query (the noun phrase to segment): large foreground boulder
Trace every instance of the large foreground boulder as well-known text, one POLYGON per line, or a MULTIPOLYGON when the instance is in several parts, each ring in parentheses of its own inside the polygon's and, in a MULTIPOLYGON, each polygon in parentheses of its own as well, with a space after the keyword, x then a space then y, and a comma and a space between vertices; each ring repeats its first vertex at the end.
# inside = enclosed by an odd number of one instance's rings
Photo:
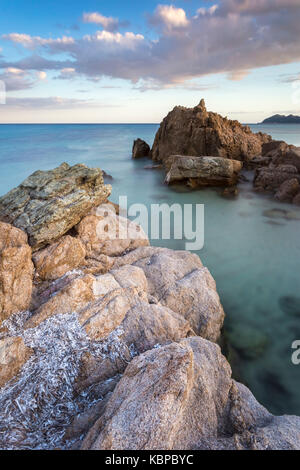
POLYGON ((147 236, 141 227, 128 219, 117 214, 114 205, 108 203, 92 209, 88 215, 75 227, 78 237, 85 247, 87 259, 100 260, 101 256, 105 255, 113 257, 118 256, 125 252, 130 251, 140 246, 149 246, 149 241, 147 236))
POLYGON ((27 309, 30 304, 32 290, 33 268, 33 264, 31 260, 31 249, 27 242, 27 236, 23 231, 5 223, 0 222, 0 323, 14 313, 27 309))
POLYGON ((180 182, 186 182, 191 188, 210 186, 231 186, 237 183, 238 177, 242 167, 242 162, 235 160, 230 160, 226 158, 218 157, 211 157, 207 156, 203 157, 179 156, 171 156, 165 163, 165 167, 167 171, 165 182, 168 184, 172 184, 180 182))
POLYGON ((300 449, 300 417, 274 417, 258 404, 247 388, 231 380, 231 368, 222 355, 218 346, 200 338, 189 338, 149 351, 132 360, 107 403, 104 411, 85 438, 81 449, 104 450, 148 450, 247 449, 267 450, 276 449, 300 449))
POLYGON ((141 247, 117 259, 114 266, 118 267, 126 265, 131 265, 139 267, 144 271, 148 284, 148 292, 154 300, 180 314, 189 322, 195 333, 212 341, 218 341, 225 316, 216 287, 216 283, 207 268, 203 266, 197 255, 183 251, 175 251, 164 248, 141 247))
POLYGON ((104 202, 110 194, 112 188, 108 185, 104 185, 101 169, 91 169, 81 163, 72 167, 64 163, 54 170, 35 172, 16 188, 0 198, 0 220, 7 222, 23 230, 27 233, 32 250, 36 250, 57 240, 81 220, 91 208, 104 202))
POLYGON ((172 155, 203 156, 209 155, 237 160, 248 161, 257 156, 261 155, 262 144, 271 140, 270 136, 260 133, 256 134, 252 133, 249 127, 241 125, 238 121, 233 121, 212 112, 207 112, 204 100, 201 100, 200 104, 194 108, 187 108, 180 106, 176 106, 164 119, 157 132, 151 152, 153 161, 164 161, 172 155))

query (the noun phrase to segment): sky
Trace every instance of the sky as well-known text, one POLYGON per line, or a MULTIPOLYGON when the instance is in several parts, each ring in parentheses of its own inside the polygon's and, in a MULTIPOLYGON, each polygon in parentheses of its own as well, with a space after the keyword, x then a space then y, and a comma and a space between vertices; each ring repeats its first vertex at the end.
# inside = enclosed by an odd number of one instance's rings
POLYGON ((242 122, 255 123, 273 114, 300 114, 300 0, 175 0, 171 1, 77 0, 1 0, 0 27, 0 123, 159 123, 175 105, 196 106, 204 97, 208 109, 242 122))

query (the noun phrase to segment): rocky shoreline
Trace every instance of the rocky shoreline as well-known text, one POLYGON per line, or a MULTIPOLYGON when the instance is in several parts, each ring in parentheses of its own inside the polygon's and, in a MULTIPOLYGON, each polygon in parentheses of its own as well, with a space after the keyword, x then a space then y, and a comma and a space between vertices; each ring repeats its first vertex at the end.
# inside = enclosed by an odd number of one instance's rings
POLYGON ((176 106, 163 120, 156 134, 151 151, 148 144, 140 139, 135 140, 133 147, 133 158, 150 157, 156 163, 162 163, 166 173, 165 184, 184 184, 193 189, 212 186, 222 186, 226 188, 225 192, 234 195, 238 195, 237 184, 242 177, 240 173, 243 167, 255 171, 253 187, 255 191, 269 193, 278 201, 300 205, 300 148, 288 144, 282 141, 274 141, 269 135, 261 133, 253 133, 249 127, 223 117, 216 113, 207 111, 204 100, 201 100, 198 106, 191 108, 176 106))
POLYGON ((259 404, 248 389, 232 379, 230 366, 218 345, 224 318, 224 313, 213 278, 198 256, 187 252, 151 247, 142 229, 118 214, 118 208, 107 200, 112 188, 104 184, 101 170, 79 165, 71 167, 63 163, 59 168, 45 172, 36 172, 0 200, 0 449, 188 449, 300 449, 300 418, 293 416, 275 417, 259 404), (118 231, 125 228, 128 238, 121 237, 118 231))

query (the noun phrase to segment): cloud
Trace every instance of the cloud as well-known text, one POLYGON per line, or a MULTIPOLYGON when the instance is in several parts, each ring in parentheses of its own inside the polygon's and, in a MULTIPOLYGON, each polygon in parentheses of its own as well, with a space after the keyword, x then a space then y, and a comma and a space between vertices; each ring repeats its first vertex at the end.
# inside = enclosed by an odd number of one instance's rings
POLYGON ((144 36, 140 34, 135 34, 131 32, 127 32, 124 34, 117 32, 115 33, 103 30, 104 31, 98 31, 93 35, 86 35, 83 39, 88 42, 93 43, 103 44, 117 46, 122 48, 129 49, 134 49, 137 43, 144 40, 144 36))
POLYGON ((91 80, 98 80, 104 76, 128 80, 141 89, 157 89, 172 85, 183 85, 185 81, 211 74, 224 73, 232 80, 240 80, 249 72, 256 68, 295 62, 300 60, 300 0, 220 0, 218 8, 209 8, 202 12, 189 17, 182 8, 177 8, 172 5, 159 5, 149 20, 160 34, 155 39, 146 37, 136 32, 124 32, 108 31, 104 29, 77 39, 66 37, 56 39, 13 33, 4 37, 9 40, 22 45, 28 49, 37 49, 33 55, 17 61, 0 60, 0 67, 13 67, 25 70, 38 70, 42 71, 55 70, 75 69, 76 73, 91 80), (53 55, 63 53, 61 60, 49 58, 49 53, 53 55))
POLYGON ((30 49, 34 49, 40 46, 51 46, 52 49, 60 50, 63 51, 67 45, 68 47, 76 41, 71 37, 64 36, 61 38, 54 39, 50 38, 48 39, 42 38, 38 36, 33 37, 27 34, 11 33, 9 34, 2 35, 2 39, 8 40, 21 45, 26 48, 30 49))
POLYGON ((46 79, 47 75, 45 71, 39 71, 31 72, 14 67, 7 67, 0 75, 0 80, 5 83, 5 88, 7 92, 24 90, 33 88, 37 83, 46 79))
POLYGON ((164 90, 170 89, 175 90, 173 89, 177 90, 202 91, 200 92, 218 88, 217 86, 208 84, 199 84, 192 81, 186 81, 182 83, 178 83, 164 84, 159 80, 151 79, 145 80, 140 80, 134 88, 139 90, 143 92, 151 90, 155 90, 158 91, 163 89, 164 90))
POLYGON ((187 18, 186 13, 183 8, 177 8, 172 5, 158 5, 152 17, 150 17, 150 23, 156 25, 160 25, 164 27, 168 30, 175 28, 182 28, 188 26, 189 22, 187 18))
POLYGON ((44 71, 37 71, 36 74, 39 80, 45 80, 47 77, 47 73, 44 71))
POLYGON ((107 31, 115 31, 118 29, 119 25, 119 20, 116 18, 103 16, 103 15, 97 12, 92 12, 94 13, 84 13, 83 16, 83 21, 86 23, 93 23, 99 25, 100 25, 107 31))
POLYGON ((30 98, 8 97, 6 101, 6 105, 12 108, 23 109, 25 108, 30 109, 69 109, 83 107, 110 107, 120 107, 114 105, 102 103, 96 102, 98 101, 67 98, 63 98, 59 96, 53 97, 38 97, 30 98))
POLYGON ((281 10, 292 9, 299 9, 299 0, 223 0, 219 9, 218 12, 220 15, 237 14, 252 15, 256 15, 272 13, 277 12, 281 10))
POLYGON ((69 67, 67 67, 60 70, 60 74, 56 77, 54 78, 57 79, 68 80, 76 77, 76 72, 75 68, 69 67))
POLYGON ((279 82, 284 83, 292 83, 299 82, 300 80, 300 73, 299 73, 295 75, 291 75, 285 74, 283 75, 279 78, 279 82))
POLYGON ((196 17, 202 15, 202 16, 209 15, 213 15, 216 11, 219 6, 216 4, 208 8, 204 8, 204 7, 198 9, 196 17))
POLYGON ((240 81, 244 79, 245 77, 249 75, 249 71, 247 70, 237 70, 235 71, 229 72, 228 77, 229 80, 236 81, 240 81))

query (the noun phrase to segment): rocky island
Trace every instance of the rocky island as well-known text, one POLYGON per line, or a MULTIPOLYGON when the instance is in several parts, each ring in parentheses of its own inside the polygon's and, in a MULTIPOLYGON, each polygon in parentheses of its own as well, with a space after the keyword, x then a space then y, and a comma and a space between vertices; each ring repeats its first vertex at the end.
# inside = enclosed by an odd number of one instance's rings
POLYGON ((277 114, 263 120, 261 124, 300 124, 300 116, 292 115, 293 114, 287 115, 289 116, 277 114))
MULTIPOLYGON (((231 378, 231 369, 218 344, 224 319, 224 313, 213 278, 198 256, 187 252, 151 247, 142 229, 118 214, 118 207, 108 201, 112 187, 104 184, 101 170, 63 164, 54 170, 36 172, 0 200, 0 449, 128 449, 238 450, 243 449, 300 449, 300 418, 295 416, 274 416, 258 403, 248 389, 231 378), (110 228, 117 225, 128 229, 128 238, 111 237, 110 228)), ((248 141, 251 148, 265 138, 260 136, 248 141)), ((234 161, 231 171, 239 171, 234 161)))
MULTIPOLYGON (((260 132, 255 134, 250 128, 213 112, 208 112, 203 98, 195 108, 186 108, 178 105, 164 118, 156 134, 151 152, 140 156, 150 156, 155 163, 161 162, 166 172, 166 184, 182 183, 193 189, 210 186, 234 187, 227 191, 231 194, 235 193, 235 187, 239 181, 240 173, 243 167, 254 171, 254 191, 270 193, 279 201, 292 203, 300 205, 300 148, 287 144, 282 141, 275 141, 268 135, 260 132)), ((149 145, 139 139, 134 144, 133 153, 137 145, 148 149, 149 145)))

